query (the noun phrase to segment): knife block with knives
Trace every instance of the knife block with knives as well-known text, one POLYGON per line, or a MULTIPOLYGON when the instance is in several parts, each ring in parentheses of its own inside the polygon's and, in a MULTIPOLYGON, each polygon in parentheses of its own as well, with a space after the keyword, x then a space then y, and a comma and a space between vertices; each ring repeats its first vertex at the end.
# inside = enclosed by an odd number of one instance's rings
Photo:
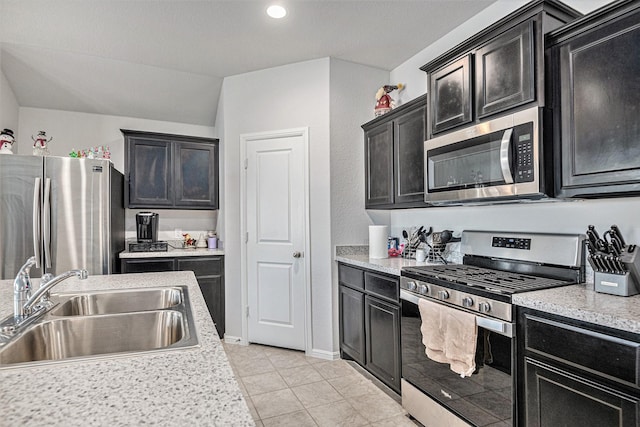
POLYGON ((595 290, 598 292, 622 296, 630 296, 640 293, 640 261, 639 250, 636 245, 627 245, 616 225, 612 225, 603 235, 603 239, 599 236, 593 225, 588 225, 586 244, 589 253, 588 260, 594 271, 594 280, 595 290))

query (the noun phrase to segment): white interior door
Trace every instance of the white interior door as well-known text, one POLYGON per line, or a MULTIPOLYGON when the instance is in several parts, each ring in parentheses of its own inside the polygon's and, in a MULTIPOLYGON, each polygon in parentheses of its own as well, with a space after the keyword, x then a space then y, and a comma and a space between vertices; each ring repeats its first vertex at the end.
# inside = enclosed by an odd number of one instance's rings
POLYGON ((287 348, 304 350, 307 312, 306 281, 307 258, 305 254, 306 218, 305 172, 306 133, 295 133, 290 134, 255 136, 246 141, 246 193, 247 269, 248 341, 287 348))

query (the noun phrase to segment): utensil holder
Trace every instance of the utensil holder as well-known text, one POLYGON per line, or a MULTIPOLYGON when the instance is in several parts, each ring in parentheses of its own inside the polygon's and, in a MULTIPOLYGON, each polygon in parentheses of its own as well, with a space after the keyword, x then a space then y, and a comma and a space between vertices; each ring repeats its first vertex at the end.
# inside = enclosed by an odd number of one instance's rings
POLYGON ((437 263, 442 263, 443 254, 446 248, 446 243, 435 243, 437 244, 432 244, 430 249, 427 255, 427 261, 437 263))
POLYGON ((415 259, 416 257, 416 251, 417 247, 405 246, 401 255, 402 258, 411 259, 415 259))

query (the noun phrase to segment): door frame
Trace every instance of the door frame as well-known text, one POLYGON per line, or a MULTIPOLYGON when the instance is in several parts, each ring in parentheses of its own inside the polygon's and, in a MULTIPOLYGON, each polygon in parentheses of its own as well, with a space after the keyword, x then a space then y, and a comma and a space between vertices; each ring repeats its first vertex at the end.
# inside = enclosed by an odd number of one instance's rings
POLYGON ((240 134, 240 162, 241 174, 240 197, 241 219, 240 236, 241 242, 241 292, 242 316, 242 335, 241 344, 248 345, 248 270, 247 247, 247 173, 248 162, 247 153, 247 142, 290 137, 301 137, 303 141, 304 173, 304 185, 305 193, 304 197, 305 221, 304 233, 305 239, 304 247, 305 271, 305 353, 308 355, 312 353, 313 346, 311 316, 311 285, 310 230, 309 163, 309 127, 304 127, 240 134))

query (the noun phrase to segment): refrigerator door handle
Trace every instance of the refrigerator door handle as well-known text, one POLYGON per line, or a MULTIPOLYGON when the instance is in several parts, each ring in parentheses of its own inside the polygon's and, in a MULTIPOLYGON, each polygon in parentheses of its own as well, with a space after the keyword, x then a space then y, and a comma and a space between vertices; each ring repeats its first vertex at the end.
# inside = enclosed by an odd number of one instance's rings
POLYGON ((45 266, 47 268, 51 268, 51 202, 50 198, 51 188, 51 181, 50 177, 45 179, 44 201, 44 205, 43 214, 44 218, 43 223, 44 233, 44 244, 45 266))
POLYGON ((41 202, 41 178, 35 178, 33 198, 33 213, 32 218, 33 244, 34 254, 36 261, 35 268, 40 268, 41 264, 41 255, 40 251, 41 247, 41 202))

